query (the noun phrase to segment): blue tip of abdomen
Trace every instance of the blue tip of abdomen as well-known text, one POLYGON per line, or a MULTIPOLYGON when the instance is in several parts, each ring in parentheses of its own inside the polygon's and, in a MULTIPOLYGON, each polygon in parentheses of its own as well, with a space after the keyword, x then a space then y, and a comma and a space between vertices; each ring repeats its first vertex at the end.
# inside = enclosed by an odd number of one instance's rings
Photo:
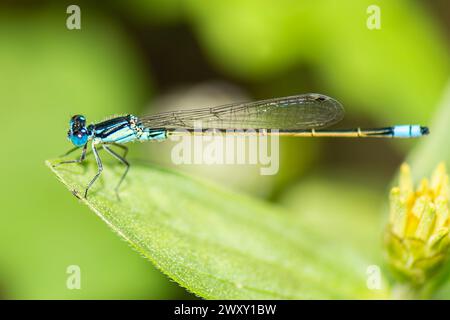
POLYGON ((418 125, 399 125, 393 127, 393 137, 396 138, 410 138, 421 137, 421 136, 429 134, 429 128, 418 125))

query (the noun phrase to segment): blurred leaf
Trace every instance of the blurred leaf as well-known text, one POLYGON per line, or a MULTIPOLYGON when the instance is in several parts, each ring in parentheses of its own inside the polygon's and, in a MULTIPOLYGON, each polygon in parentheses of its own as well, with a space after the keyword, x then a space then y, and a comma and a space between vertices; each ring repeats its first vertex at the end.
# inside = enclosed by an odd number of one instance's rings
POLYGON ((121 9, 130 12, 138 21, 143 23, 160 24, 173 23, 179 20, 182 13, 182 0, 132 0, 127 2, 119 1, 115 1, 115 5, 120 6, 121 9))
MULTIPOLYGON (((80 200, 87 205, 117 233, 131 243, 136 250, 150 260, 161 270, 187 289, 204 298, 235 299, 366 298, 385 297, 385 291, 372 291, 366 288, 366 269, 368 264, 357 255, 331 242, 324 242, 314 233, 287 216, 281 209, 259 201, 221 189, 211 184, 163 169, 138 165, 133 166, 121 191, 121 202, 117 200, 113 189, 123 171, 123 166, 106 165, 101 181, 95 184, 89 198, 80 200)), ((96 167, 91 161, 83 166, 71 165, 52 168, 53 161, 47 163, 67 187, 75 194, 82 194, 88 179, 96 173, 96 167)))
POLYGON ((321 6, 315 7, 316 26, 320 28, 319 39, 315 48, 315 61, 322 79, 348 108, 364 111, 382 123, 394 124, 398 122, 419 123, 429 119, 433 109, 446 82, 450 71, 448 52, 442 32, 424 4, 414 1, 404 0, 396 1, 382 0, 374 3, 380 8, 381 20, 381 30, 371 30, 366 27, 366 22, 369 16, 366 9, 375 2, 368 0, 349 0, 337 2, 326 0, 321 2, 321 6))
POLYGON ((227 72, 243 78, 258 81, 280 75, 297 66, 306 65, 313 69, 315 80, 325 92, 336 97, 349 109, 363 110, 381 122, 411 121, 416 123, 429 119, 430 106, 434 106, 449 74, 450 67, 445 40, 436 24, 422 4, 412 1, 401 0, 397 1, 381 0, 376 3, 381 9, 381 30, 368 30, 366 23, 368 17, 367 8, 375 3, 370 0, 351 0, 335 1, 331 0, 305 1, 282 0, 276 2, 268 0, 248 0, 210 1, 186 0, 188 11, 198 36, 215 64, 227 72))
MULTIPOLYGON (((321 176, 308 178, 287 191, 280 201, 294 212, 296 218, 305 223, 312 229, 323 236, 343 246, 350 247, 368 259, 374 264, 378 264, 381 256, 381 233, 383 220, 380 214, 383 202, 382 194, 376 192, 372 186, 347 178, 334 176, 331 180, 329 174, 326 178, 321 176)), ((356 175, 354 171, 346 176, 356 175)))
POLYGON ((90 122, 115 113, 133 112, 148 98, 150 87, 148 76, 143 74, 139 57, 119 25, 93 8, 82 6, 82 30, 68 30, 65 24, 67 4, 55 4, 50 6, 16 7, 3 7, 0 11, 0 71, 0 118, 8 119, 0 129, 1 133, 10 137, 2 143, 5 156, 0 158, 0 192, 2 196, 2 209, 0 213, 0 284, 2 297, 10 299, 136 299, 173 297, 177 288, 143 259, 129 251, 125 242, 121 241, 91 215, 89 210, 74 203, 69 194, 56 186, 43 163, 45 158, 60 154, 71 147, 66 137, 70 115, 84 113, 90 122), (68 265, 81 266, 81 290, 69 290, 66 286, 68 265))
POLYGON ((285 70, 297 62, 299 53, 298 49, 308 24, 307 20, 303 20, 303 28, 298 23, 297 18, 306 18, 303 14, 307 10, 302 7, 302 2, 287 1, 277 2, 265 0, 239 0, 205 2, 196 0, 187 0, 187 8, 191 16, 191 20, 200 39, 210 54, 213 61, 228 72, 239 75, 240 77, 256 79, 285 70), (295 37, 299 41, 292 41, 295 37))
POLYGON ((441 162, 445 162, 448 169, 450 169, 450 134, 449 130, 450 126, 450 80, 444 92, 440 103, 431 125, 430 128, 430 135, 422 139, 420 144, 413 150, 409 156, 407 162, 412 166, 412 173, 416 181, 424 177, 428 177, 440 161, 441 162))

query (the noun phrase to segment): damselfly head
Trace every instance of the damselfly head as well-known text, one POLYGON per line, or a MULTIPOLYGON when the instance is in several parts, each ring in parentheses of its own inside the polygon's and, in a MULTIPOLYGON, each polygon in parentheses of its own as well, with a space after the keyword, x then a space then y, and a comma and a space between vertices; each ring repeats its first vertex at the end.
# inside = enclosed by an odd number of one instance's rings
POLYGON ((89 138, 89 131, 86 127, 86 120, 84 116, 80 115, 74 115, 71 119, 69 124, 70 128, 68 132, 68 138, 75 146, 80 147, 86 144, 89 138))

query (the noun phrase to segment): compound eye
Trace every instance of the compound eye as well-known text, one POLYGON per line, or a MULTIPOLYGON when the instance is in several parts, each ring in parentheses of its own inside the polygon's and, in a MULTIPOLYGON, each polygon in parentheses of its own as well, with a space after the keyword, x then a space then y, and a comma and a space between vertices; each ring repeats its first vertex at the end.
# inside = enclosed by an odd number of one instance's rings
POLYGON ((79 130, 72 132, 69 131, 69 138, 74 145, 78 147, 80 147, 86 144, 88 140, 88 134, 86 129, 83 129, 79 130))
POLYGON ((80 128, 85 126, 86 122, 86 118, 82 115, 73 115, 70 121, 70 126, 73 127, 80 128))

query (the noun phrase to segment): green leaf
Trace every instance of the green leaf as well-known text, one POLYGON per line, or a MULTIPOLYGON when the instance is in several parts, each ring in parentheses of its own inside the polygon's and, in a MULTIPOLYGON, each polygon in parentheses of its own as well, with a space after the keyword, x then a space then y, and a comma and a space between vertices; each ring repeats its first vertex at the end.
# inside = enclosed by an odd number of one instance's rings
MULTIPOLYGON (((140 253, 151 261, 162 271, 188 290, 204 298, 235 299, 371 298, 385 297, 385 290, 368 290, 366 284, 366 271, 369 264, 355 253, 325 241, 278 207, 222 189, 210 183, 152 166, 139 164, 133 166, 122 188, 119 202, 114 192, 114 187, 123 171, 123 166, 105 164, 105 169, 100 180, 93 187, 87 199, 79 199, 86 204, 118 234, 125 239, 140 253)), ((96 164, 51 166, 56 161, 48 161, 47 164, 74 195, 82 195, 85 187, 96 171, 96 164)))

